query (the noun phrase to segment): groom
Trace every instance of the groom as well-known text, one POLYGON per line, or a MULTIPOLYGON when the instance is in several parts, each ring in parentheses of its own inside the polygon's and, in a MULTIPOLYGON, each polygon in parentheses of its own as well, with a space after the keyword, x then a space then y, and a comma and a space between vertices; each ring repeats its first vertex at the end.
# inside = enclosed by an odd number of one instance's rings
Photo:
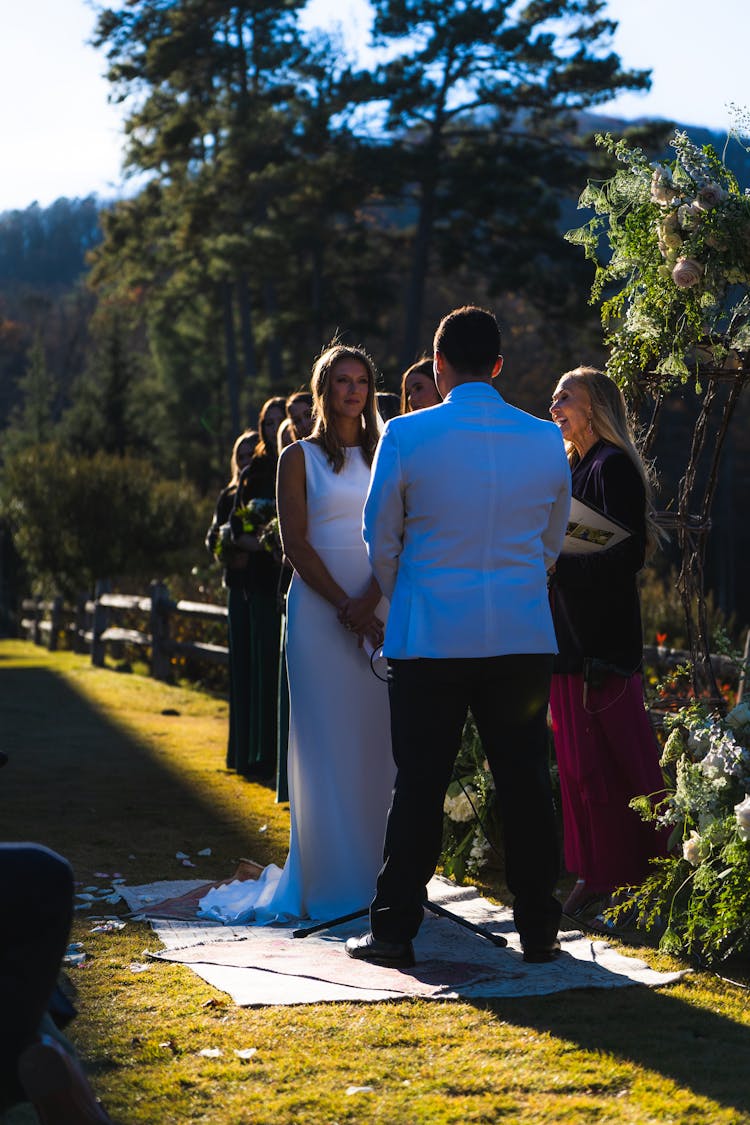
POLYGON ((386 830, 384 860, 370 912, 371 932, 345 943, 350 957, 391 965, 413 965, 412 941, 421 923, 427 883, 433 875, 441 849, 444 795, 451 778, 467 713, 471 708, 496 785, 504 835, 506 882, 514 897, 514 915, 526 961, 547 962, 558 954, 557 930, 561 909, 553 894, 560 867, 548 765, 546 720, 555 638, 548 602, 546 574, 561 549, 570 507, 570 473, 559 429, 506 404, 491 384, 502 368, 500 333, 493 314, 477 307, 463 307, 444 317, 434 337, 434 373, 442 404, 389 421, 379 445, 364 515, 364 535, 374 573, 391 604, 383 650, 388 658, 392 737, 398 776, 386 830))

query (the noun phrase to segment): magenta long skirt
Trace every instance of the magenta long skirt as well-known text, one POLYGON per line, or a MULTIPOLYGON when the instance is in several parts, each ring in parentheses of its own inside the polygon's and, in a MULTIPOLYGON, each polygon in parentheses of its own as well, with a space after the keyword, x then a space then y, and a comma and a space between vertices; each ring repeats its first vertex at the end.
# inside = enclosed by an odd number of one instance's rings
POLYGON ((628 679, 609 675, 600 689, 590 689, 584 708, 582 675, 557 674, 553 676, 550 703, 562 801, 565 864, 568 870, 584 880, 592 892, 609 893, 619 886, 640 883, 647 874, 650 858, 666 853, 666 834, 643 822, 628 804, 634 796, 659 794, 664 788, 657 741, 644 706, 642 678, 637 674, 628 679))

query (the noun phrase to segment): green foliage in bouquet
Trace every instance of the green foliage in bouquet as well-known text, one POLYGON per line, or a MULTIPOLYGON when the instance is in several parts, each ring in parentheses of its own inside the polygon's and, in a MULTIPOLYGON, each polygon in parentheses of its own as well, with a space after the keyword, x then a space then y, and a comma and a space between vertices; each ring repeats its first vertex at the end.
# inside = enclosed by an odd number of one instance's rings
POLYGON ((461 748, 456 763, 453 780, 448 788, 444 802, 443 847, 440 861, 445 875, 461 884, 467 876, 475 875, 490 862, 494 845, 500 840, 500 823, 496 805, 494 780, 488 766, 474 722, 469 718, 464 729, 461 748))
POLYGON ((614 919, 634 910, 639 926, 661 933, 659 945, 665 952, 693 957, 703 964, 717 963, 735 954, 750 954, 750 720, 750 706, 742 702, 724 717, 708 714, 704 705, 697 701, 664 720, 667 733, 661 764, 673 781, 665 797, 654 806, 650 797, 638 797, 630 804, 644 817, 672 830, 669 856, 653 861, 651 873, 640 887, 631 888, 609 915, 614 919))
POLYGON ((213 554, 218 561, 226 564, 236 546, 236 538, 242 534, 257 535, 263 546, 270 551, 274 551, 274 533, 270 525, 275 523, 278 534, 278 524, 275 501, 267 498, 257 498, 235 508, 228 522, 219 528, 214 541, 213 554))
POLYGON ((274 499, 257 498, 249 501, 242 506, 236 508, 233 514, 234 519, 238 522, 242 533, 259 534, 276 515, 276 506, 274 499))
POLYGON ((264 548, 276 557, 280 559, 283 554, 283 550, 278 516, 274 516, 266 524, 259 536, 260 541, 264 548))
POLYGON ((733 173, 710 145, 700 148, 679 130, 671 142, 677 157, 662 164, 649 161, 644 152, 608 135, 595 138, 623 166, 605 183, 590 182, 580 197, 579 208, 593 208, 595 215, 587 224, 566 234, 566 240, 582 245, 588 258, 597 263, 590 303, 602 300, 601 314, 610 353, 608 371, 622 388, 642 372, 652 370, 663 377, 664 384, 677 377, 682 383, 704 363, 736 370, 750 349, 750 193, 742 192, 733 173))

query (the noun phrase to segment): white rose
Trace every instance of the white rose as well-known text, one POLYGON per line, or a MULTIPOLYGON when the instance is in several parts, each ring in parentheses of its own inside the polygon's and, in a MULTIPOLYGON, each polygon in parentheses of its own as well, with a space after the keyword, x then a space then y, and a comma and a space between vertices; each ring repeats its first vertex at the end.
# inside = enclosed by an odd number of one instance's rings
POLYGON ((718 183, 710 182, 699 189, 697 199, 698 205, 704 209, 714 208, 725 199, 727 194, 718 183))
POLYGON ((672 278, 675 284, 679 288, 690 288, 698 283, 703 273, 703 266, 694 259, 688 258, 678 258, 672 273, 672 278))
POLYGON ((734 806, 734 812, 738 827, 738 833, 741 839, 747 842, 750 841, 750 796, 746 795, 745 799, 740 803, 734 806))
POLYGON ((702 840, 698 832, 692 831, 690 837, 684 841, 682 846, 683 858, 693 866, 698 866, 701 860, 700 852, 701 848, 702 840))

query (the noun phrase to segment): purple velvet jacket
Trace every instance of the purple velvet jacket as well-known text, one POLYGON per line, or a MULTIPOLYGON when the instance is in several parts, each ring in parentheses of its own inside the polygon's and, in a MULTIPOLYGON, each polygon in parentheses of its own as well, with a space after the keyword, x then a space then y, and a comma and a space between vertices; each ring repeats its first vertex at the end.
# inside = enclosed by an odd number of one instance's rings
POLYGON ((630 674, 640 671, 643 645, 640 607, 636 577, 644 563, 646 537, 644 488, 638 472, 627 455, 617 447, 599 440, 572 469, 572 495, 595 507, 632 531, 628 538, 611 548, 587 555, 560 554, 550 586, 550 598, 559 650, 554 671, 564 673, 581 673, 584 657, 595 657, 630 674))

